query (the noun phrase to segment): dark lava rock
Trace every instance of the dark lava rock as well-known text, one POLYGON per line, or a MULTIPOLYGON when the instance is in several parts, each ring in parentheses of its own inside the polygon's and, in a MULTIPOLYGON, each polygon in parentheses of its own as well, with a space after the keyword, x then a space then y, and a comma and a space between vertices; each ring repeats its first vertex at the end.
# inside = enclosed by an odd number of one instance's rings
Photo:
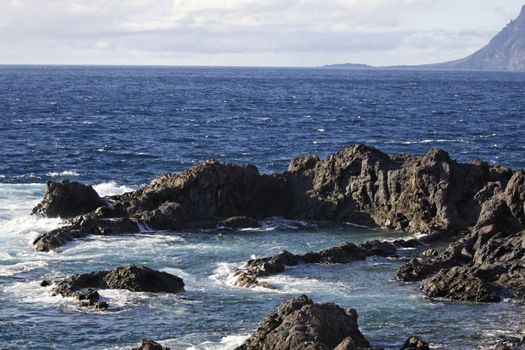
POLYGON ((270 287, 266 284, 260 284, 257 280, 257 278, 276 274, 284 272, 286 266, 294 266, 301 263, 318 263, 327 264, 350 263, 357 260, 363 260, 370 256, 391 257, 396 256, 396 246, 392 243, 373 240, 358 245, 348 242, 343 243, 335 247, 330 248, 317 252, 310 252, 302 255, 298 255, 285 251, 270 257, 266 257, 250 260, 243 266, 234 270, 234 275, 236 279, 235 285, 242 287, 249 287, 257 285, 265 287, 270 287))
POLYGON ((95 217, 89 214, 88 215, 80 216, 74 219, 67 225, 43 234, 36 238, 33 243, 38 251, 46 252, 51 250, 55 250, 60 247, 76 238, 84 237, 90 234, 99 235, 113 235, 127 233, 135 233, 140 232, 140 228, 137 222, 129 218, 110 218, 108 219, 95 217))
POLYGON ((235 229, 250 228, 258 228, 261 226, 258 220, 255 219, 251 217, 241 216, 234 216, 236 217, 231 217, 224 220, 219 223, 223 226, 227 228, 235 229))
MULTIPOLYGON (((226 218, 245 217, 257 220, 277 216, 293 219, 321 220, 383 226, 393 229, 431 234, 438 232, 449 235, 463 231, 490 220, 501 222, 512 216, 518 222, 523 218, 522 175, 509 169, 491 166, 479 161, 467 164, 457 163, 443 150, 433 149, 423 156, 387 155, 372 147, 361 145, 351 145, 321 161, 316 155, 292 159, 288 172, 273 174, 260 174, 254 165, 223 164, 212 160, 194 166, 179 174, 163 174, 139 190, 110 198, 112 202, 91 213, 94 219, 127 217, 138 220, 154 229, 169 229, 176 230, 199 227, 212 227, 226 218), (482 207, 484 202, 493 200, 495 206, 482 207), (499 201, 493 198, 498 193, 506 198, 499 201), (483 210, 483 220, 479 220, 483 210)), ((52 188, 66 188, 77 197, 84 198, 85 186, 76 195, 74 183, 50 183, 48 192, 35 211, 52 214, 49 203, 65 208, 78 207, 75 201, 64 195, 54 196, 52 188)), ((48 245, 55 247, 77 237, 87 234, 76 222, 61 230, 61 238, 48 245)), ((253 226, 255 222, 248 223, 247 219, 226 219, 234 227, 253 226)), ((46 251, 46 244, 37 239, 37 249, 46 251)), ((98 203, 75 213, 84 213, 101 205, 98 203)))
POLYGON ((89 290, 79 291, 74 294, 80 302, 79 305, 82 307, 91 307, 97 309, 106 309, 110 306, 105 302, 100 300, 100 296, 97 290, 91 289, 87 289, 89 290))
MULTIPOLYGON (((72 182, 48 183, 43 201, 35 208, 34 212, 50 216, 73 217, 64 227, 41 235, 34 243, 38 251, 53 250, 74 239, 91 234, 116 234, 124 232, 138 232, 140 223, 155 229, 213 228, 225 218, 235 227, 244 227, 250 218, 257 220, 277 216, 289 219, 318 220, 338 223, 349 222, 425 234, 421 242, 456 240, 439 256, 427 256, 410 260, 397 271, 396 277, 405 281, 423 280, 443 270, 467 265, 464 275, 476 272, 464 287, 508 289, 517 297, 525 296, 524 267, 520 232, 525 232, 525 173, 483 162, 457 163, 444 150, 432 149, 422 156, 388 155, 366 145, 351 145, 322 160, 314 155, 291 160, 288 172, 261 175, 254 165, 225 164, 212 160, 191 167, 179 174, 163 174, 139 190, 111 197, 111 203, 105 203, 91 187, 72 182)), ((377 244, 373 247, 348 245, 292 258, 289 262, 267 259, 252 263, 259 272, 251 276, 282 270, 286 265, 304 262, 342 263, 360 260, 369 255, 389 255, 388 248, 377 244)), ((433 281, 449 280, 451 288, 459 288, 459 284, 449 279, 455 274, 444 273, 433 281)), ((442 287, 430 288, 429 282, 425 289, 449 297, 442 287)), ((478 299, 479 295, 466 293, 471 298, 478 299)))
POLYGON ((96 295, 91 292, 87 294, 81 290, 88 289, 125 289, 136 292, 171 293, 177 293, 184 290, 184 284, 181 278, 165 272, 158 271, 139 265, 129 265, 127 266, 122 266, 110 271, 100 271, 71 276, 55 283, 53 290, 53 295, 59 294, 63 296, 81 296, 80 300, 93 300, 98 301, 98 294, 95 290, 96 295))
POLYGON ((106 205, 106 201, 103 200, 91 186, 87 186, 77 182, 70 182, 65 180, 61 182, 57 182, 47 181, 45 188, 45 192, 43 200, 33 209, 33 214, 44 215, 48 217, 54 217, 69 218, 93 211, 99 207, 106 205))
POLYGON ((356 310, 351 309, 347 311, 332 303, 316 304, 306 296, 302 295, 283 303, 274 311, 265 317, 251 337, 235 350, 264 350, 268 349, 277 350, 309 350, 317 349, 321 350, 342 349, 352 349, 353 343, 358 348, 367 348, 371 346, 358 329, 356 310))
POLYGON ((166 347, 164 347, 158 343, 152 340, 146 339, 142 339, 144 340, 141 340, 137 347, 132 348, 131 350, 170 350, 170 348, 166 347))
POLYGON ((425 342, 419 338, 414 336, 410 336, 405 342, 401 350, 429 350, 429 345, 425 342))
POLYGON ((41 287, 46 287, 52 284, 51 283, 51 282, 47 280, 43 280, 40 284, 41 287))

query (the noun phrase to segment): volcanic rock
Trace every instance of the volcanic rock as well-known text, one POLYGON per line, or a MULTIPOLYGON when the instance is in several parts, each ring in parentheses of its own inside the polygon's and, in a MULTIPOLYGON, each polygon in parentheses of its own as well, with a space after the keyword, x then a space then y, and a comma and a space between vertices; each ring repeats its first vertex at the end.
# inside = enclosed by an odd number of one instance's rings
POLYGON ((52 290, 53 295, 74 296, 87 306, 98 305, 99 295, 96 289, 126 289, 135 292, 170 293, 178 293, 184 290, 184 284, 182 279, 169 273, 153 270, 144 266, 138 265, 122 266, 110 271, 99 271, 76 275, 71 276, 56 282, 52 290))
POLYGON ((60 182, 55 182, 47 181, 45 188, 45 192, 43 200, 33 209, 33 214, 42 215, 53 218, 57 217, 66 218, 74 217, 83 214, 93 211, 99 207, 107 204, 97 193, 91 186, 87 186, 77 182, 70 182, 66 180, 60 182))
POLYGON ((347 311, 332 303, 316 304, 304 294, 283 303, 274 311, 269 314, 260 324, 252 336, 236 350, 261 350, 265 349, 282 350, 295 349, 299 350, 314 349, 326 350, 333 349, 352 349, 352 343, 358 348, 369 348, 370 344, 360 332, 357 323, 357 312, 351 309, 347 311))

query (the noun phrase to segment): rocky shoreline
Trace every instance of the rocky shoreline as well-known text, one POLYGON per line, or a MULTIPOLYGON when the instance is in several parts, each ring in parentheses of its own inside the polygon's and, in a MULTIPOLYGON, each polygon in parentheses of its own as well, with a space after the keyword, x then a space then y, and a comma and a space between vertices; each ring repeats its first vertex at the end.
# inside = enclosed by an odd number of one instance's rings
POLYGON ((418 247, 421 252, 430 241, 451 243, 441 254, 430 249, 404 263, 396 272, 396 278, 402 281, 421 281, 421 289, 429 298, 443 298, 466 302, 495 302, 508 297, 522 299, 525 295, 525 173, 476 160, 470 163, 457 163, 444 150, 433 149, 422 156, 388 155, 365 145, 352 145, 322 160, 315 156, 300 157, 292 160, 286 173, 260 174, 255 166, 226 164, 211 160, 194 166, 179 174, 161 175, 139 190, 121 195, 102 198, 89 186, 73 182, 48 182, 43 200, 34 210, 34 214, 67 219, 65 226, 39 236, 34 243, 37 251, 58 250, 69 241, 89 235, 110 235, 138 232, 144 227, 160 230, 182 230, 224 227, 234 229, 258 226, 260 220, 275 216, 297 220, 313 220, 373 226, 419 234, 422 238, 389 242, 370 241, 359 245, 347 243, 315 253, 293 254, 285 251, 270 257, 251 260, 235 271, 238 286, 248 287, 260 284, 256 278, 283 272, 285 267, 305 263, 341 264, 364 259, 370 256, 395 257, 399 247, 418 247))

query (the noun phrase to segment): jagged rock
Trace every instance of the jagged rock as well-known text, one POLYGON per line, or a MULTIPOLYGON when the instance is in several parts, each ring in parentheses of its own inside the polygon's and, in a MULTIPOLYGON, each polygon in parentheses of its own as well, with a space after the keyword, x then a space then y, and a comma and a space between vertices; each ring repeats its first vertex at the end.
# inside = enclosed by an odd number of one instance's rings
POLYGON ((79 275, 74 275, 56 282, 52 291, 53 295, 74 296, 87 306, 104 307, 99 304, 99 295, 96 289, 125 289, 136 292, 171 293, 177 293, 184 290, 184 284, 181 278, 165 272, 158 271, 139 265, 130 265, 126 266, 122 266, 110 271, 100 271, 87 273, 79 275))
POLYGON ((429 344, 425 342, 419 338, 415 336, 410 336, 405 342, 401 350, 429 350, 429 344))
POLYGON ((302 295, 283 303, 262 321, 252 336, 236 350, 261 350, 265 349, 282 350, 308 350, 312 349, 326 350, 333 349, 345 343, 351 344, 350 340, 345 340, 349 337, 358 348, 369 348, 370 344, 360 332, 357 323, 357 314, 355 310, 347 311, 332 303, 316 304, 306 296, 302 295))
POLYGON ((241 216, 235 216, 226 219, 222 221, 221 222, 220 224, 225 227, 234 229, 251 228, 257 228, 261 226, 258 220, 255 219, 251 217, 241 216))
MULTIPOLYGON (((488 165, 479 161, 468 164, 456 163, 445 151, 433 149, 420 158, 403 155, 389 156, 371 147, 360 145, 352 145, 323 160, 315 156, 296 158, 291 161, 288 171, 280 174, 260 174, 255 166, 226 164, 211 160, 194 166, 179 174, 161 175, 139 190, 110 198, 112 202, 90 214, 94 219, 133 218, 155 229, 179 229, 205 227, 211 228, 226 218, 245 216, 256 219, 278 216, 293 219, 307 219, 377 225, 399 230, 431 234, 438 239, 466 230, 479 224, 506 220, 508 215, 523 215, 521 195, 520 178, 508 169, 488 165), (487 204, 480 222, 480 215, 484 202, 494 197, 496 184, 503 190, 507 183, 512 196, 512 209, 506 212, 500 201, 493 200, 495 206, 492 214, 487 204)), ((57 246, 87 233, 76 225, 71 225, 59 234, 68 239, 58 239, 48 246, 57 246)), ((44 243, 39 243, 37 249, 46 250, 44 243)), ((510 206, 507 202, 510 194, 505 196, 505 205, 510 206)), ((45 207, 47 196, 39 206, 45 207)))
POLYGON ((131 349, 132 350, 170 350, 170 348, 166 347, 164 347, 160 344, 152 340, 146 339, 142 339, 138 345, 138 346, 131 349))
POLYGON ((489 285, 476 275, 481 274, 478 270, 464 266, 457 266, 450 269, 445 269, 441 270, 434 276, 423 281, 422 288, 426 295, 432 298, 445 298, 453 300, 475 302, 492 302, 499 301, 499 298, 489 285))
POLYGON ((103 200, 91 186, 87 186, 77 182, 72 182, 65 180, 61 182, 57 182, 47 181, 45 188, 45 192, 43 200, 33 209, 32 213, 54 218, 54 217, 69 218, 93 211, 99 207, 106 205, 106 201, 103 200))
MULTIPOLYGON (((49 184, 44 199, 34 212, 52 215, 75 215, 64 211, 74 207, 77 212, 93 211, 72 219, 63 227, 41 235, 34 242, 37 250, 44 251, 54 250, 73 239, 91 234, 117 234, 123 232, 137 232, 141 222, 155 229, 213 228, 226 218, 247 217, 257 220, 278 215, 289 219, 324 220, 338 223, 348 222, 386 227, 393 229, 427 234, 419 240, 424 243, 456 239, 441 255, 412 259, 397 270, 397 278, 407 281, 426 279, 444 269, 468 265, 481 271, 476 277, 485 284, 510 289, 518 296, 523 295, 523 261, 520 257, 518 240, 509 236, 525 230, 525 176, 523 172, 490 165, 484 162, 457 163, 444 150, 432 149, 422 156, 387 155, 372 147, 354 144, 322 160, 315 156, 300 157, 291 161, 288 171, 276 174, 260 174, 255 166, 226 164, 211 160, 194 166, 179 174, 163 174, 139 190, 110 198, 111 203, 103 205, 88 186, 66 182, 49 184), (501 256, 496 257, 484 248, 488 245, 501 256), (512 252, 506 254, 510 243, 512 252)), ((362 258, 377 248, 379 255, 392 254, 376 243, 375 247, 357 247, 349 245, 317 253, 310 253, 286 262, 279 260, 261 260, 253 263, 255 274, 245 274, 239 277, 240 284, 252 285, 261 274, 284 270, 284 266, 301 262, 344 263, 362 258)), ((247 219, 230 219, 231 226, 245 224, 247 219)), ((406 246, 416 246, 418 242, 405 241, 406 246)))
POLYGON ((250 260, 244 265, 233 272, 236 279, 235 284, 241 287, 249 287, 257 285, 267 287, 267 284, 262 285, 256 280, 260 277, 268 276, 284 272, 286 266, 293 266, 302 263, 318 263, 327 264, 348 263, 358 260, 363 260, 370 256, 378 256, 385 257, 396 256, 396 247, 393 243, 387 242, 383 242, 376 240, 371 240, 358 245, 348 242, 343 243, 337 246, 316 252, 311 252, 301 255, 292 254, 286 250, 273 256, 250 260))

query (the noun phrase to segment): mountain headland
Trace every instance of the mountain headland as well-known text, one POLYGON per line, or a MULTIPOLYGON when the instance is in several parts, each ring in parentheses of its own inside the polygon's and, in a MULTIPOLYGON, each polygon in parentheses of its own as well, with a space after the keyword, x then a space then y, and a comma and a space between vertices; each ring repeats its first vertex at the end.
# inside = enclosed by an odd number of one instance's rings
POLYGON ((448 70, 514 71, 525 71, 525 5, 522 6, 521 12, 517 18, 513 20, 506 26, 485 46, 467 57, 452 61, 434 64, 416 65, 409 65, 385 67, 374 67, 363 64, 337 64, 322 66, 325 68, 349 69, 378 68, 425 69, 448 70))

